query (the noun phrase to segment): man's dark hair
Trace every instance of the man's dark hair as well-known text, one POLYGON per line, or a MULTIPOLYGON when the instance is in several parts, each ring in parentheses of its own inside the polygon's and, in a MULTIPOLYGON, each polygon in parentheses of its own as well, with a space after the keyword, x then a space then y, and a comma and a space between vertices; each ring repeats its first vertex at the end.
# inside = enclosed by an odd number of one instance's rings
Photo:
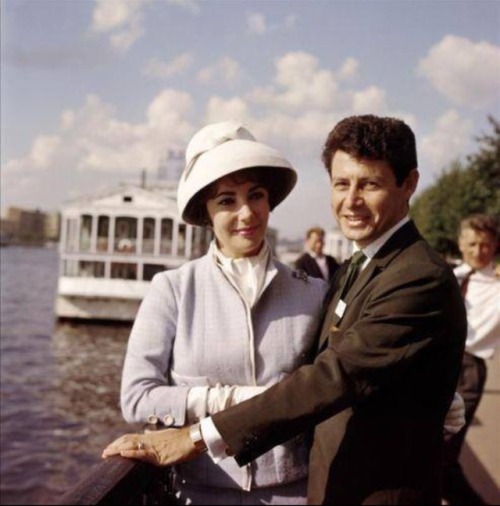
POLYGON ((336 125, 330 133, 325 143, 322 155, 322 160, 329 174, 330 173, 331 163, 336 152, 340 150, 345 152, 352 157, 358 160, 366 159, 386 162, 393 170, 398 186, 402 184, 410 172, 418 167, 415 136, 409 126, 399 119, 387 117, 379 117, 372 115, 346 117, 336 125))

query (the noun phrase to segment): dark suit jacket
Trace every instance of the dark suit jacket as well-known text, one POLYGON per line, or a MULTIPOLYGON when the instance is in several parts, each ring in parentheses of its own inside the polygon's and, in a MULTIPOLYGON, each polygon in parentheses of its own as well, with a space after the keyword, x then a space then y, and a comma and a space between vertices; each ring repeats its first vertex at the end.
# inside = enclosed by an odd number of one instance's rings
MULTIPOLYGON (((310 254, 306 252, 297 259, 295 263, 295 267, 304 271, 311 277, 320 278, 324 279, 321 271, 316 261, 310 254)), ((325 255, 327 265, 328 269, 328 277, 327 281, 330 281, 335 273, 339 266, 335 259, 329 255, 325 255)))
MULTIPOLYGON (((330 303, 320 335, 319 352, 313 364, 306 365, 261 395, 213 416, 213 421, 241 466, 276 445, 316 425, 313 445, 310 456, 309 499, 310 504, 440 504, 443 422, 455 390, 466 338, 466 316, 458 285, 451 269, 420 236, 411 221, 396 232, 361 273, 346 298, 347 307, 341 320, 335 315, 336 297, 330 303)), ((345 273, 344 266, 332 282, 339 286, 345 273)))

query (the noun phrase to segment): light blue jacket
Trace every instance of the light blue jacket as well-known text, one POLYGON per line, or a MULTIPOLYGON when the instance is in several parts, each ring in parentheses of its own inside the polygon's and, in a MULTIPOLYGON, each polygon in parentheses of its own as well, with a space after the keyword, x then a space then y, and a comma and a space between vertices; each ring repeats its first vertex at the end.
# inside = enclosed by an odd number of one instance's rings
MULTIPOLYGON (((189 388, 195 386, 236 385, 252 385, 267 386, 275 383, 309 360, 314 343, 322 301, 326 290, 326 283, 316 278, 305 279, 274 259, 270 260, 261 297, 251 310, 217 265, 211 253, 173 270, 163 272, 155 276, 138 312, 129 340, 123 371, 121 391, 121 406, 124 417, 129 423, 145 422, 151 414, 170 426, 183 426, 186 422, 186 404, 189 388)), ((178 472, 187 483, 230 488, 255 488, 279 485, 303 479, 307 474, 308 449, 303 437, 299 437, 275 448, 242 469, 230 457, 217 466, 207 455, 178 467, 178 472)))

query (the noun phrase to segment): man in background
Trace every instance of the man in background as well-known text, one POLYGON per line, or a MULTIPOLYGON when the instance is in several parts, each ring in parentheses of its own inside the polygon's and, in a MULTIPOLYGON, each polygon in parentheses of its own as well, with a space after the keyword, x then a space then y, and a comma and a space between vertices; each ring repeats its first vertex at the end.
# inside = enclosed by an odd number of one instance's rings
POLYGON ((461 222, 458 241, 463 261, 454 271, 459 282, 466 307, 468 323, 466 346, 458 387, 458 391, 465 401, 465 426, 456 434, 447 436, 445 446, 444 499, 450 504, 485 504, 483 500, 467 481, 459 462, 459 457, 468 429, 471 424, 483 394, 487 373, 486 359, 491 358, 500 341, 500 277, 495 272, 494 259, 498 238, 498 227, 493 218, 482 214, 476 214, 466 218, 461 222))
POLYGON ((319 227, 313 227, 307 230, 305 245, 305 252, 295 261, 295 268, 302 270, 312 277, 321 278, 329 282, 338 268, 338 264, 334 257, 323 254, 325 230, 319 227))

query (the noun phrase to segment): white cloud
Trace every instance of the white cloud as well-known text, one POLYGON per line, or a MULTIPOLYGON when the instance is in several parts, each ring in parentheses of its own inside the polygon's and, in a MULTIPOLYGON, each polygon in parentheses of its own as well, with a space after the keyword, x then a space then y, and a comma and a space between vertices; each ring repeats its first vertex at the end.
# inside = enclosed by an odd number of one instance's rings
POLYGON ((89 95, 81 108, 75 110, 67 109, 61 115, 59 135, 44 135, 36 138, 27 157, 10 160, 4 167, 8 172, 31 172, 35 169, 49 169, 70 171, 90 169, 109 173, 133 174, 145 167, 154 169, 168 148, 184 146, 195 129, 187 119, 193 106, 191 97, 187 93, 170 89, 166 89, 157 95, 149 104, 144 122, 135 124, 116 120, 113 106, 102 102, 98 96, 89 95))
POLYGON ((376 86, 371 86, 362 91, 352 93, 352 109, 355 114, 379 114, 387 110, 386 95, 385 91, 376 86))
POLYGON ((354 58, 350 57, 347 58, 338 72, 339 79, 344 80, 351 80, 357 76, 359 71, 359 61, 354 58))
POLYGON ((260 13, 253 13, 247 15, 247 33, 254 35, 261 35, 266 32, 267 28, 266 20, 264 14, 260 13))
POLYGON ((96 33, 108 34, 111 45, 114 49, 120 52, 126 52, 144 33, 144 24, 142 11, 146 3, 152 0, 96 0, 92 20, 91 30, 96 33))
POLYGON ((57 135, 41 135, 36 138, 33 144, 30 157, 35 167, 38 168, 45 169, 49 167, 58 148, 60 146, 61 140, 57 135))
POLYGON ((208 124, 221 121, 232 120, 238 120, 244 122, 250 117, 248 105, 245 100, 239 97, 234 97, 230 99, 225 99, 218 96, 215 96, 210 98, 207 104, 205 114, 204 123, 208 124))
POLYGON ((332 72, 320 68, 318 59, 309 53, 303 52, 291 52, 276 60, 276 74, 274 80, 274 85, 255 89, 248 95, 251 101, 293 112, 304 111, 310 108, 332 108, 338 93, 338 86, 332 72))
POLYGON ((165 79, 181 74, 191 67, 194 60, 193 54, 186 52, 176 57, 169 62, 164 62, 156 58, 151 58, 142 69, 142 73, 147 76, 165 79))
POLYGON ((8 173, 18 172, 26 169, 29 171, 43 171, 49 168, 56 158, 58 149, 61 145, 61 138, 56 135, 39 135, 34 140, 29 154, 23 158, 10 160, 2 169, 8 173))
POLYGON ((267 20, 264 14, 260 12, 247 14, 246 20, 247 28, 247 34, 256 36, 260 36, 270 32, 275 32, 281 30, 291 31, 295 28, 297 20, 297 15, 292 13, 286 16, 285 19, 274 24, 270 25, 267 20))
POLYGON ((421 160, 419 165, 425 169, 429 168, 435 173, 439 172, 453 161, 462 157, 469 149, 472 130, 472 121, 462 118, 456 110, 449 110, 439 117, 432 133, 422 137, 419 143, 420 147, 419 151, 421 160))
POLYGON ((106 0, 96 0, 92 20, 92 29, 96 31, 105 33, 122 26, 128 23, 133 14, 133 12, 137 10, 139 4, 129 3, 123 0, 116 0, 112 1, 106 0))
POLYGON ((214 64, 203 68, 199 72, 197 76, 198 81, 204 84, 215 83, 219 83, 234 84, 239 79, 242 74, 242 69, 238 62, 232 58, 228 57, 223 57, 214 64))
POLYGON ((419 62, 418 73, 426 77, 435 88, 454 104, 474 107, 484 107, 500 100, 500 47, 486 42, 475 43, 465 38, 447 35, 437 44, 431 48, 426 57, 419 62))

